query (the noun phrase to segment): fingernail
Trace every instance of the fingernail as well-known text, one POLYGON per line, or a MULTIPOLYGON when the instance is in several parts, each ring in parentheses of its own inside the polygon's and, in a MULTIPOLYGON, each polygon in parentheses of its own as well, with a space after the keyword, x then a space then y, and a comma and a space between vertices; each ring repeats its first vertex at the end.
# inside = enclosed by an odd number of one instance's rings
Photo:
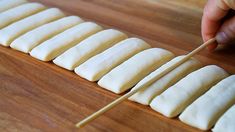
POLYGON ((229 43, 230 40, 228 36, 223 32, 218 32, 220 33, 217 33, 216 37, 216 41, 220 44, 225 44, 229 43))

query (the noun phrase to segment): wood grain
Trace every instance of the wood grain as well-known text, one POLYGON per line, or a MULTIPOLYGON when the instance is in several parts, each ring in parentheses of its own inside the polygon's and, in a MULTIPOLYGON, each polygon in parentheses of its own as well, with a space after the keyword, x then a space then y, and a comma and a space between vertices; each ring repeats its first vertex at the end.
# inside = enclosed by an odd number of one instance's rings
MULTIPOLYGON (((106 113, 101 117, 82 129, 78 130, 75 128, 74 124, 85 117, 96 111, 119 96, 100 88, 96 83, 89 82, 83 79, 71 72, 58 67, 51 63, 42 62, 35 59, 26 54, 7 48, 0 46, 0 131, 28 131, 32 132, 43 131, 49 132, 56 131, 85 131, 89 132, 104 131, 127 131, 125 132, 144 131, 200 131, 182 123, 177 119, 169 119, 161 115, 147 107, 133 102, 127 101, 114 109, 106 113)), ((198 46, 202 42, 200 34, 200 21, 204 2, 199 3, 192 0, 185 2, 187 0, 178 0, 173 2, 161 0, 150 0, 146 1, 138 0, 66 0, 36 0, 50 6, 55 6, 60 8, 70 14, 78 15, 83 18, 97 22, 106 27, 113 27, 128 33, 131 36, 136 36, 144 39, 154 47, 161 47, 173 51, 176 55, 184 54, 198 46)), ((231 73, 235 73, 235 46, 230 46, 229 48, 210 53, 206 51, 202 52, 196 57, 205 64, 216 64, 224 68, 231 73)))

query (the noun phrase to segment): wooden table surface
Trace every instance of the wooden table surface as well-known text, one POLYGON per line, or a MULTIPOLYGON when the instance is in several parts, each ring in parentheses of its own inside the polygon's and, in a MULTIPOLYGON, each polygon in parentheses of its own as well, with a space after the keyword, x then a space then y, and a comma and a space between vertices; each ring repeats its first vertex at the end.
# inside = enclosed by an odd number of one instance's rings
MULTIPOLYGON (((0 131, 6 131, 13 132, 17 131, 28 132, 32 132, 43 131, 47 132, 58 131, 81 131, 94 132, 98 131, 117 132, 123 131, 127 132, 138 131, 142 132, 165 131, 200 131, 182 123, 177 119, 169 119, 159 114, 148 107, 133 102, 127 101, 108 112, 87 126, 79 130, 74 127, 75 123, 101 108, 119 96, 102 89, 95 83, 88 82, 71 72, 58 67, 51 63, 42 62, 35 59, 26 54, 7 48, 0 46, 0 131)), ((154 47, 159 47, 167 49, 173 52, 177 55, 184 54, 201 44, 200 27, 200 20, 202 15, 202 11, 205 1, 189 0, 177 0, 173 1, 157 0, 76 0, 37 0, 47 5, 58 7, 70 14, 77 15, 87 20, 94 21, 106 27, 116 28, 125 32, 132 36, 136 36, 142 38, 148 42, 154 47)), ((222 67, 231 73, 235 73, 235 45, 228 48, 211 53, 204 51, 195 57, 205 64, 215 64, 222 67)))

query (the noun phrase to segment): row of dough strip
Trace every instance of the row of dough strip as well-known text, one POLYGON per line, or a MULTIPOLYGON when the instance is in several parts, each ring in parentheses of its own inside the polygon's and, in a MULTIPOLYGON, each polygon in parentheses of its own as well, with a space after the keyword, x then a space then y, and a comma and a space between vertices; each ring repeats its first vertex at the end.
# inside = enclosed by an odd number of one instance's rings
MULTIPOLYGON (((202 66, 200 62, 198 60, 191 58, 191 59, 181 65, 165 76, 154 83, 144 90, 138 92, 129 98, 131 100, 139 103, 145 105, 149 105, 153 98, 160 94, 168 88, 177 82, 188 74, 198 69, 202 66)), ((163 70, 169 67, 184 57, 185 56, 178 56, 173 59, 160 67, 140 81, 132 90, 136 89, 136 88, 142 84, 143 84, 149 79, 157 75, 163 70)))
POLYGON ((132 87, 142 79, 163 64, 170 60, 174 55, 170 52, 166 50, 158 48, 150 48, 139 53, 130 58, 129 59, 110 71, 110 72, 105 75, 99 80, 98 84, 102 87, 118 94, 123 92, 131 88, 132 87))
POLYGON ((25 53, 29 53, 32 49, 46 40, 68 29, 82 22, 82 21, 79 17, 73 16, 68 16, 44 25, 37 28, 26 33, 20 37, 14 40, 11 44, 11 48, 16 49, 25 53))
POLYGON ((102 28, 98 25, 94 23, 90 22, 85 22, 80 24, 79 24, 55 36, 50 39, 47 40, 36 47, 30 52, 30 55, 34 57, 43 61, 50 61, 64 52, 77 44, 82 40, 83 40, 89 36, 101 30, 102 28))
POLYGON ((101 79, 101 77, 108 73, 111 70, 132 56, 138 53, 139 52, 151 47, 147 43, 140 39, 134 38, 130 38, 125 40, 124 40, 116 44, 112 47, 106 50, 99 54, 92 57, 86 61, 76 68, 75 67, 75 72, 82 77, 90 81, 97 81, 101 79))
POLYGON ((28 0, 1 0, 0 3, 1 7, 0 5, 0 12, 2 12, 15 7, 28 2, 26 1, 28 0))
POLYGON ((1 37, 0 38, 0 43, 4 45, 5 46, 10 46, 10 45, 13 41, 14 40, 19 37, 25 33, 29 31, 45 24, 49 22, 51 22, 60 18, 64 17, 64 15, 59 9, 55 8, 51 8, 42 11, 38 13, 20 20, 13 23, 5 27, 0 30, 0 36, 3 36, 1 37))
POLYGON ((69 70, 73 70, 78 66, 80 65, 93 56, 102 52, 107 49, 111 47, 118 42, 123 40, 127 38, 127 35, 119 31, 112 29, 108 29, 99 32, 87 38, 83 41, 81 42, 77 45, 73 47, 66 51, 55 59, 53 61, 55 64, 60 66, 64 68, 69 70))
MULTIPOLYGON (((183 58, 183 56, 179 56, 175 57, 173 53, 167 50, 159 48, 153 48, 143 40, 138 38, 130 38, 124 33, 114 29, 104 29, 99 25, 93 22, 86 22, 79 17, 75 16, 66 16, 60 9, 54 8, 49 8, 39 3, 30 3, 24 0, 0 0, 0 44, 4 46, 9 46, 14 49, 25 53, 29 53, 32 57, 42 61, 52 61, 57 65, 68 70, 74 71, 77 75, 90 81, 98 81, 98 85, 105 89, 118 94, 122 93, 128 90, 133 90, 137 87, 183 58)), ((234 132, 235 128, 235 117, 235 104, 235 75, 230 75, 223 69, 215 65, 204 66, 197 60, 192 58, 143 90, 138 92, 128 99, 144 105, 148 105, 154 110, 169 118, 178 117, 183 122, 189 125, 203 130, 207 130, 211 129, 216 132, 234 132)))

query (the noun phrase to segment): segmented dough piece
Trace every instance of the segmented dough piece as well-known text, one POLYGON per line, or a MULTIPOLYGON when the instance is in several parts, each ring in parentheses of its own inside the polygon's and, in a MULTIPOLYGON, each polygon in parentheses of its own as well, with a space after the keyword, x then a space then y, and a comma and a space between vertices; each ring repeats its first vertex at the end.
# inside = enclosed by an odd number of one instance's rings
POLYGON ((101 78, 98 83, 100 86, 115 93, 119 94, 129 89, 154 70, 174 57, 174 54, 166 50, 158 48, 152 48, 143 51, 135 55, 112 70, 101 78))
POLYGON ((235 104, 235 75, 234 75, 227 78, 226 78, 211 88, 210 90, 200 97, 185 109, 181 115, 179 117, 181 121, 187 124, 192 126, 203 130, 207 130, 211 128, 216 122, 222 114, 234 104, 235 104))
POLYGON ((10 24, 26 17, 34 14, 39 12, 40 11, 44 10, 46 7, 41 4, 37 3, 25 3, 27 4, 23 4, 14 8, 8 10, 4 12, 0 13, 0 29, 9 25, 10 24))
POLYGON ((76 16, 70 16, 68 17, 62 18, 58 20, 52 22, 39 27, 33 30, 26 33, 15 40, 11 43, 10 47, 23 52, 28 53, 35 47, 41 43, 58 34, 80 23, 84 21, 80 18, 76 16))
POLYGON ((12 41, 21 35, 29 31, 42 25, 60 18, 64 16, 64 15, 59 9, 55 8, 50 8, 52 9, 48 9, 33 15, 25 18, 10 25, 6 27, 1 30, 0 31, 0 44, 4 45, 5 46, 9 46, 12 41))
POLYGON ((89 37, 70 49, 66 51, 55 59, 55 60, 52 61, 57 65, 69 70, 73 70, 78 66, 93 56, 99 53, 100 53, 106 49, 109 48, 118 42, 127 38, 127 35, 119 31, 112 29, 107 29, 109 30, 104 30, 97 33, 89 37))
POLYGON ((235 105, 233 105, 230 109, 225 112, 221 118, 220 117, 217 123, 216 123, 214 128, 211 130, 214 132, 234 132, 235 130, 235 117, 234 119, 235 115, 235 105))
POLYGON ((81 41, 93 34, 103 29, 102 28, 102 27, 92 22, 86 22, 77 25, 55 36, 39 45, 33 49, 30 53, 30 55, 40 60, 45 61, 49 61, 53 59, 61 54, 65 51, 72 47, 81 41))
MULTIPOLYGON (((196 70, 201 67, 201 66, 200 62, 195 59, 192 58, 181 65, 163 77, 155 82, 151 85, 145 89, 138 92, 129 98, 129 100, 130 100, 140 103, 144 105, 148 105, 155 96, 159 95, 169 87, 176 83, 177 82, 188 74, 196 70)), ((162 66, 153 72, 138 83, 132 90, 136 89, 137 88, 141 85, 145 83, 149 80, 163 71, 183 58, 185 56, 178 56, 162 66)))
POLYGON ((27 2, 27 0, 0 0, 0 12, 6 11, 7 10, 11 8, 13 8, 19 5, 23 4, 27 2))
POLYGON ((75 72, 82 77, 90 81, 96 81, 98 80, 107 73, 115 67, 117 66, 129 58, 137 53, 151 47, 146 42, 140 39, 136 38, 129 38, 118 43, 112 47, 97 55, 91 58, 76 68, 75 67, 75 72))
POLYGON ((151 107, 155 110, 168 117, 174 117, 181 113, 182 111, 196 99, 200 96, 215 84, 219 81, 228 76, 228 73, 221 68, 217 66, 213 65, 209 65, 211 66, 206 66, 198 70, 191 73, 169 88, 160 95, 153 99, 153 100, 150 104, 151 107))

